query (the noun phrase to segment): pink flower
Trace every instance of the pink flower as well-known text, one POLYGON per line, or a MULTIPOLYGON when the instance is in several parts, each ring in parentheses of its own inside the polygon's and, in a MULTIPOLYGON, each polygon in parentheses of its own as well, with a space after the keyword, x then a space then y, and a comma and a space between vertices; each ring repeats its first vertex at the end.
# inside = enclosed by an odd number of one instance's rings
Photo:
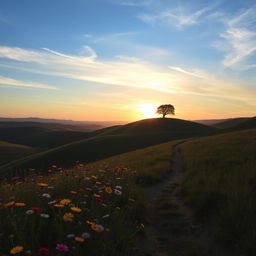
POLYGON ((56 250, 57 250, 61 252, 65 252, 69 251, 69 247, 63 244, 57 244, 56 246, 56 250))
POLYGON ((12 177, 11 179, 12 181, 16 181, 19 180, 20 177, 14 176, 16 177, 12 177))
POLYGON ((38 255, 41 256, 45 256, 49 255, 49 249, 47 248, 39 248, 37 252, 38 255))
POLYGON ((34 210, 33 211, 38 213, 39 211, 40 213, 41 209, 37 207, 30 207, 30 210, 34 210))

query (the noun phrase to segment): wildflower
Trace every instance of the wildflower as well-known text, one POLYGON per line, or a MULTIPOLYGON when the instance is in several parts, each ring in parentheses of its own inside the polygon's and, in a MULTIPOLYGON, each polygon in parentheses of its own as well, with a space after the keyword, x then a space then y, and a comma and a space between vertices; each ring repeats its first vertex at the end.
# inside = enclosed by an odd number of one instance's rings
POLYGON ((17 246, 13 248, 10 250, 11 255, 12 254, 17 254, 23 251, 25 249, 21 246, 17 246))
POLYGON ((86 232, 85 232, 83 234, 82 232, 81 238, 82 236, 85 240, 86 239, 90 238, 90 233, 86 232))
POLYGON ((86 240, 82 237, 75 237, 75 241, 80 242, 81 242, 81 243, 85 241, 86 240))
POLYGON ((43 196, 41 197, 50 198, 51 198, 51 195, 47 193, 45 193, 41 195, 43 196))
POLYGON ((48 186, 48 189, 54 189, 54 186, 48 186))
POLYGON ((105 215, 101 217, 103 218, 107 218, 111 216, 108 214, 105 215))
POLYGON ((57 250, 61 252, 65 252, 69 251, 69 247, 63 244, 57 244, 56 246, 56 250, 57 250))
POLYGON ((54 207, 60 208, 65 206, 62 204, 54 204, 54 207))
POLYGON ((67 205, 71 203, 71 200, 69 199, 62 199, 59 203, 63 205, 67 205))
POLYGON ((40 248, 37 250, 37 254, 40 256, 48 256, 49 254, 49 249, 47 248, 40 248))
POLYGON ((48 184, 44 183, 38 183, 36 184, 40 187, 48 187, 48 184))
POLYGON ((39 215, 43 218, 49 218, 51 216, 48 214, 43 213, 39 215))
POLYGON ((114 192, 113 191, 111 187, 106 187, 105 189, 106 193, 110 194, 114 192))
POLYGON ((76 207, 72 207, 70 208, 73 212, 80 213, 82 210, 80 208, 76 207))
POLYGON ((27 205, 24 203, 17 203, 19 202, 15 203, 15 206, 19 207, 23 207, 27 205))
POLYGON ((35 212, 40 212, 42 210, 40 208, 36 207, 30 207, 30 210, 33 210, 35 212))
POLYGON ((122 186, 116 186, 114 187, 118 190, 122 190, 122 186))
POLYGON ((135 201, 133 198, 129 198, 128 201, 132 202, 136 202, 135 201))
POLYGON ((63 220, 66 221, 73 221, 74 215, 71 213, 65 213, 63 216, 63 220))
POLYGON ((92 195, 96 198, 98 198, 102 196, 100 195, 95 193, 92 195))
POLYGON ((19 177, 15 176, 17 177, 13 177, 12 176, 11 181, 16 181, 20 179, 20 177, 19 177))
POLYGON ((78 192, 74 191, 70 191, 71 194, 78 194, 78 192))
POLYGON ((28 215, 32 215, 34 212, 33 210, 27 210, 25 213, 28 215))
POLYGON ((16 203, 14 201, 10 201, 10 202, 4 204, 3 206, 5 207, 9 207, 14 205, 16 203))
POLYGON ((86 187, 85 190, 90 191, 92 191, 92 188, 86 187))
POLYGON ((69 234, 68 233, 67 238, 72 238, 76 236, 73 234, 69 234))
POLYGON ((118 196, 122 195, 122 191, 115 189, 114 191, 115 195, 119 195, 118 196))
POLYGON ((95 232, 100 232, 104 231, 104 227, 101 225, 93 223, 91 226, 92 230, 97 231, 95 232))

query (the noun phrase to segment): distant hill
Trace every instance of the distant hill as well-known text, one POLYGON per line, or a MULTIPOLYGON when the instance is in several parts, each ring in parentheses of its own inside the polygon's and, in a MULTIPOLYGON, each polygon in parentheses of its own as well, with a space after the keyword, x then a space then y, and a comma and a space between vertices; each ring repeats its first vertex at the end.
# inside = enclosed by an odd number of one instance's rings
POLYGON ((192 120, 195 122, 200 123, 206 125, 213 126, 218 128, 227 128, 225 127, 229 126, 229 122, 232 126, 232 122, 236 123, 234 122, 241 120, 246 120, 251 118, 249 117, 241 117, 239 118, 235 118, 219 119, 213 119, 197 120, 192 120), (227 125, 226 123, 227 121, 227 125), (222 126, 223 123, 223 127, 222 126))
POLYGON ((6 142, 0 141, 0 165, 2 165, 14 160, 30 155, 36 152, 36 151, 34 148, 22 145, 14 144, 6 142))
POLYGON ((243 122, 251 119, 251 117, 243 117, 241 118, 237 118, 227 119, 221 122, 214 124, 213 127, 222 129, 229 128, 233 126, 237 125, 243 122))
POLYGON ((2 167, 0 170, 23 168, 36 167, 46 168, 52 164, 57 164, 63 166, 72 166, 78 160, 81 162, 86 163, 98 160, 118 154, 168 141, 196 136, 208 135, 214 132, 213 128, 192 122, 178 119, 166 118, 167 119, 157 118, 155 119, 147 119, 125 125, 106 128, 101 130, 94 136, 78 141, 48 150, 13 162, 8 165, 2 167))
POLYGON ((56 124, 75 125, 96 125, 105 127, 114 125, 128 123, 125 121, 76 121, 72 120, 54 119, 48 119, 35 117, 21 118, 16 118, 0 117, 0 122, 27 122, 44 123, 48 123, 48 124, 52 123, 56 124))
POLYGON ((237 131, 241 130, 250 129, 256 128, 256 117, 252 117, 254 118, 245 119, 247 120, 242 120, 239 122, 225 129, 222 130, 226 131, 237 131))

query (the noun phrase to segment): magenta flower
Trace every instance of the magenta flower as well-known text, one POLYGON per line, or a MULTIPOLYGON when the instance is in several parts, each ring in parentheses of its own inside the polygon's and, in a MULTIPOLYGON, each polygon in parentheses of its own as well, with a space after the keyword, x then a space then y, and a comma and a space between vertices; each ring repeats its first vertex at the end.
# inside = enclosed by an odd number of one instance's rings
POLYGON ((69 247, 63 244, 57 244, 56 246, 56 250, 60 251, 61 252, 68 252, 69 251, 69 247))

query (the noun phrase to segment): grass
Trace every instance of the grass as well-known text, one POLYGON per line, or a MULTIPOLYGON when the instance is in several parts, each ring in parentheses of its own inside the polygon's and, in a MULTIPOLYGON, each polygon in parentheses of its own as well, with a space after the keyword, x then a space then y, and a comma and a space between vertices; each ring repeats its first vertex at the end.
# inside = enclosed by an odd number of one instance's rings
POLYGON ((182 191, 187 200, 187 202, 200 220, 206 223, 217 241, 233 252, 238 252, 242 255, 256 255, 256 247, 255 243, 256 237, 256 222, 255 218, 256 206, 256 172, 255 168, 256 164, 256 129, 242 131, 224 134, 191 140, 181 146, 182 152, 182 156, 185 170, 182 179, 182 191))
POLYGON ((2 141, 0 141, 0 165, 2 165, 14 160, 20 158, 30 155, 36 152, 35 148, 23 145, 15 144, 2 141))
POLYGON ((170 171, 170 160, 172 146, 178 142, 170 142, 123 154, 84 166, 80 164, 74 169, 67 170, 53 166, 49 169, 50 175, 40 175, 33 169, 27 178, 13 177, 3 182, 0 187, 0 249, 0 254, 9 254, 12 249, 21 246, 23 251, 20 255, 27 254, 36 255, 41 248, 45 248, 50 251, 51 255, 58 255, 56 248, 57 244, 63 244, 68 247, 71 255, 81 255, 85 253, 93 255, 141 255, 140 246, 137 239, 143 234, 145 203, 144 190, 141 186, 155 183, 166 176, 170 171), (66 213, 72 213, 74 217, 69 221, 65 221, 66 213), (82 212, 73 212, 71 207, 78 207, 82 212), (63 199, 72 200, 66 204, 63 203, 63 199), (63 205, 57 208, 56 205, 63 205))
POLYGON ((0 193, 1 197, 0 204, 0 255, 9 255, 14 250, 22 249, 21 255, 42 255, 39 250, 49 250, 50 255, 59 255, 58 244, 65 245, 69 251, 68 255, 82 255, 86 253, 92 255, 130 255, 136 253, 136 235, 143 231, 142 217, 143 213, 143 194, 134 182, 134 173, 124 168, 117 167, 113 169, 98 170, 94 169, 74 169, 68 171, 55 167, 51 168, 52 176, 41 176, 35 173, 24 179, 15 176, 8 182, 1 184, 0 193))
POLYGON ((137 172, 137 182, 142 185, 151 185, 160 181, 171 171, 171 161, 172 147, 181 141, 174 141, 168 142, 153 146, 148 147, 130 152, 122 154, 117 155, 100 161, 95 162, 89 165, 94 168, 112 168, 115 166, 125 166, 137 172))

